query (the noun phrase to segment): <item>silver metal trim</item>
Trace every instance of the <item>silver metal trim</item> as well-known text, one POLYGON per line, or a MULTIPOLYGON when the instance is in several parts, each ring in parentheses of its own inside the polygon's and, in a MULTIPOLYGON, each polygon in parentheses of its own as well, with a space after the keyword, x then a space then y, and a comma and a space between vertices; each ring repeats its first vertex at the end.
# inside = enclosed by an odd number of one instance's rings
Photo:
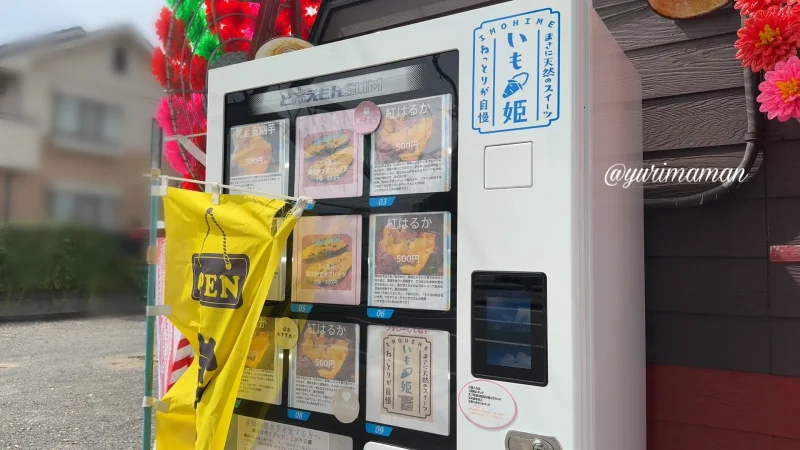
POLYGON ((505 446, 506 450, 515 450, 520 447, 511 448, 512 440, 523 442, 523 449, 528 450, 562 450, 561 445, 555 437, 533 434, 516 431, 512 431, 507 432, 505 439, 505 446))

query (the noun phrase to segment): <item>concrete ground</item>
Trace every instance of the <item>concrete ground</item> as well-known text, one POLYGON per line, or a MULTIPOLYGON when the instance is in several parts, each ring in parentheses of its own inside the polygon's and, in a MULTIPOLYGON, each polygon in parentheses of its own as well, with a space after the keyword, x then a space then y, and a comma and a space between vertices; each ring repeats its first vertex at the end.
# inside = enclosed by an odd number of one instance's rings
POLYGON ((0 449, 71 450, 137 450, 141 448, 141 440, 145 323, 143 317, 127 318, 100 318, 28 323, 0 323, 0 449))

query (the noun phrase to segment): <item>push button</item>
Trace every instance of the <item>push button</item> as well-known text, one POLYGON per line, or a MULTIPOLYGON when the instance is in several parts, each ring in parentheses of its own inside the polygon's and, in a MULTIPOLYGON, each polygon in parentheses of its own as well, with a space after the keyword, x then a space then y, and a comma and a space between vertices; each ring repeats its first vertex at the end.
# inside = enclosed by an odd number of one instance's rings
POLYGON ((525 188, 532 187, 533 176, 532 142, 511 144, 485 147, 485 169, 485 190, 525 188))

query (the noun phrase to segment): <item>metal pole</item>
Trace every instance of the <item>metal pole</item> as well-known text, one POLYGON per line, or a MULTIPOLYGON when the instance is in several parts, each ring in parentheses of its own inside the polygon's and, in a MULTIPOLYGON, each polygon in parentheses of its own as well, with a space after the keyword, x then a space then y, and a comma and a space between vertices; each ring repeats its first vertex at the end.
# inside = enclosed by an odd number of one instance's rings
MULTIPOLYGON (((152 397, 155 323, 155 317, 147 315, 146 320, 146 335, 144 393, 145 398, 152 397)), ((153 121, 151 137, 151 169, 160 171, 161 165, 162 131, 155 121, 153 121)), ((149 242, 148 255, 151 249, 157 247, 158 197, 151 194, 150 199, 149 242)), ((151 407, 145 406, 143 410, 143 429, 142 450, 151 450, 153 412, 151 407)), ((156 265, 152 261, 148 261, 147 302, 148 307, 155 305, 156 274, 156 265)), ((159 183, 159 179, 153 179, 150 186, 155 186, 159 183)))

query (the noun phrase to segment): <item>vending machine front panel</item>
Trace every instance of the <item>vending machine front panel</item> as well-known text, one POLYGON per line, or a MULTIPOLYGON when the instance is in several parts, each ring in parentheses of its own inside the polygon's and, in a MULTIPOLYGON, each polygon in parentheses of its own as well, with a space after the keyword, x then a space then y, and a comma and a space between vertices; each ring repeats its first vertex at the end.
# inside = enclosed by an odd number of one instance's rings
POLYGON ((642 450, 645 446, 645 381, 641 187, 613 188, 603 183, 602 175, 611 164, 641 165, 641 86, 635 71, 588 1, 515 0, 423 22, 213 70, 209 74, 207 180, 268 193, 312 197, 316 204, 297 222, 269 295, 248 359, 231 428, 229 449, 294 449, 302 440, 303 450, 446 450, 483 448, 525 450, 642 450), (276 350, 270 336, 288 319, 298 326, 299 340, 291 350, 276 350))

